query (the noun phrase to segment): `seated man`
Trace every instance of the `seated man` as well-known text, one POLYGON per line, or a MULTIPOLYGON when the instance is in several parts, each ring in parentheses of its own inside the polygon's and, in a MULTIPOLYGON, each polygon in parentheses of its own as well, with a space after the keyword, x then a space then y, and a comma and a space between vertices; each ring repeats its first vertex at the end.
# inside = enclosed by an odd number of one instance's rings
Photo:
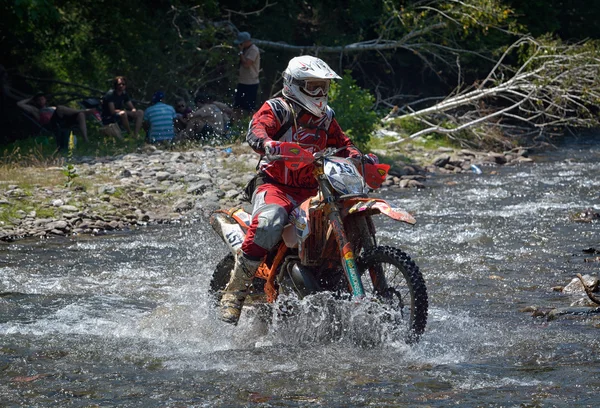
POLYGON ((200 137, 209 136, 223 136, 227 132, 230 118, 233 113, 232 109, 224 103, 216 101, 208 94, 201 93, 196 96, 195 101, 197 109, 189 115, 187 127, 187 133, 190 134, 200 135, 200 137))
POLYGON ((175 131, 179 132, 186 129, 189 115, 192 113, 192 109, 188 106, 184 99, 180 98, 176 100, 175 109, 177 117, 175 121, 175 131))
POLYGON ((174 120, 176 117, 176 113, 173 107, 162 102, 164 95, 160 90, 154 93, 151 102, 151 106, 147 108, 144 114, 144 119, 148 126, 148 139, 151 143, 162 142, 168 142, 173 140, 175 136, 174 127, 174 120))
POLYGON ((135 120, 135 129, 133 133, 134 138, 137 138, 142 126, 144 112, 135 108, 129 96, 126 91, 126 79, 121 76, 117 76, 113 82, 113 89, 109 90, 103 98, 102 117, 102 121, 104 125, 115 123, 119 120, 128 133, 131 133, 131 128, 129 122, 130 118, 135 120))
POLYGON ((57 106, 48 106, 45 93, 41 92, 37 92, 32 98, 28 98, 17 102, 17 105, 31 115, 43 126, 47 126, 54 131, 57 127, 73 126, 77 124, 85 141, 88 142, 87 128, 85 115, 94 113, 95 109, 90 109, 80 110, 61 105, 57 106))

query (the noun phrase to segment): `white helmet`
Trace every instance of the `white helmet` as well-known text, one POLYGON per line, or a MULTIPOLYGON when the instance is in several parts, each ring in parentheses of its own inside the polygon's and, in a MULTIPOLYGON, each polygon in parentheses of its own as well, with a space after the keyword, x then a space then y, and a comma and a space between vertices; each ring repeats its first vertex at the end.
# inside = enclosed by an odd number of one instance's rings
POLYGON ((286 69, 283 73, 283 88, 282 92, 284 96, 296 102, 312 114, 319 117, 323 116, 327 110, 328 95, 331 79, 342 79, 322 60, 312 56, 300 56, 291 59, 286 69))

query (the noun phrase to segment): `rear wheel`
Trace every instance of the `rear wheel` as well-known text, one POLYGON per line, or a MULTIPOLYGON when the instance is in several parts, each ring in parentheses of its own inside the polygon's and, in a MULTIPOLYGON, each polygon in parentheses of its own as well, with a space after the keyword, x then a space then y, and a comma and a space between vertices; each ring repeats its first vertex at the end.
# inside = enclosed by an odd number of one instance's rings
MULTIPOLYGON (((216 305, 218 305, 221 299, 222 294, 221 291, 224 290, 229 280, 235 264, 235 258, 233 254, 229 253, 219 262, 215 268, 210 284, 209 291, 214 297, 216 301, 216 305)), ((264 292, 264 285, 265 281, 259 278, 254 278, 250 292, 250 294, 260 294, 264 292)))
POLYGON ((225 287, 229 281, 231 273, 234 267, 235 259, 233 254, 229 253, 219 262, 215 268, 210 284, 210 292, 216 299, 217 303, 220 302, 221 296, 221 292, 225 287))
POLYGON ((407 254, 397 248, 386 246, 379 246, 366 249, 357 260, 357 264, 366 292, 370 292, 378 298, 390 311, 390 317, 395 324, 404 326, 406 334, 406 342, 411 343, 416 343, 424 332, 427 320, 428 306, 428 300, 425 282, 418 267, 407 254))

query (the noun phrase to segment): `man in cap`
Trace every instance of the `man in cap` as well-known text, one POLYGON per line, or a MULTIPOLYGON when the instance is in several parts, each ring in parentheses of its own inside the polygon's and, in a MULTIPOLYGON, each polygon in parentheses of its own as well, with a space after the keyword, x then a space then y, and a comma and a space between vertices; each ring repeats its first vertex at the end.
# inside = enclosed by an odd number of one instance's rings
POLYGON ((148 139, 151 143, 162 142, 169 142, 173 140, 175 136, 174 127, 174 120, 177 116, 174 108, 170 105, 163 103, 164 94, 161 90, 154 93, 151 102, 151 106, 147 108, 144 114, 144 120, 148 126, 148 139))
POLYGON ((250 114, 255 111, 257 95, 259 83, 260 59, 260 53, 258 47, 252 42, 250 33, 246 32, 240 32, 234 42, 239 48, 239 68, 238 83, 236 87, 233 107, 236 113, 236 119, 238 119, 242 110, 250 114))

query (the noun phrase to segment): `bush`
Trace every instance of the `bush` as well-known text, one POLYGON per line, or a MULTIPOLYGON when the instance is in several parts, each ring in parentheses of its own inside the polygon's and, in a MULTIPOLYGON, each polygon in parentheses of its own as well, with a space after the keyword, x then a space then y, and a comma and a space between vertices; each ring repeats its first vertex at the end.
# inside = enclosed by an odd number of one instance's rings
POLYGON ((374 102, 374 98, 368 90, 360 88, 350 74, 350 71, 346 71, 342 79, 332 83, 329 100, 330 105, 335 111, 337 120, 344 131, 353 141, 359 149, 366 150, 368 144, 371 136, 379 121, 377 114, 373 109, 374 102))

